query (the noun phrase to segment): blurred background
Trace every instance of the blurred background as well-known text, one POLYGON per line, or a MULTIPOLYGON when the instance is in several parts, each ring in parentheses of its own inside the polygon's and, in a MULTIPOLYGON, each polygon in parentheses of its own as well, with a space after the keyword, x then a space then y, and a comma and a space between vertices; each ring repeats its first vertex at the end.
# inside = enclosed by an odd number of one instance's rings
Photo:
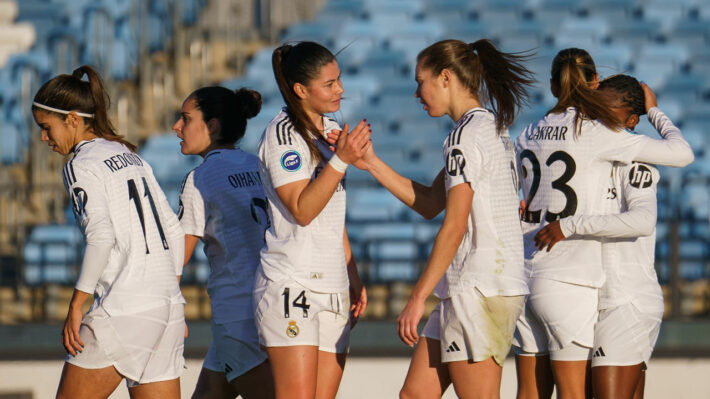
MULTIPOLYGON (((110 115, 120 133, 139 145, 139 153, 152 165, 159 182, 175 209, 178 201, 180 182, 202 160, 184 156, 171 129, 183 100, 194 88, 217 84, 233 89, 244 86, 260 91, 265 99, 261 113, 250 121, 241 148, 254 152, 266 124, 283 105, 271 68, 271 50, 284 41, 316 40, 337 53, 345 91, 341 110, 334 117, 342 123, 366 118, 371 121, 376 152, 397 171, 427 185, 442 167, 440 144, 452 124, 448 118, 430 119, 413 96, 416 85, 413 77, 416 53, 438 39, 455 38, 469 42, 490 37, 503 51, 533 50, 535 56, 527 64, 538 80, 530 103, 509 131, 514 139, 527 124, 541 117, 555 102, 549 91, 549 69, 554 56, 562 48, 579 47, 588 50, 596 62, 600 78, 624 72, 648 83, 658 94, 659 106, 679 126, 695 151, 696 161, 685 169, 661 168, 656 266, 666 303, 665 321, 654 357, 671 362, 666 377, 686 366, 694 358, 701 373, 710 374, 710 0, 0 0, 0 399, 44 397, 31 386, 44 384, 30 378, 28 387, 18 386, 16 376, 21 361, 31 376, 42 365, 49 366, 57 378, 47 382, 54 391, 64 353, 58 338, 83 254, 82 235, 76 226, 61 178, 65 159, 52 153, 41 142, 29 105, 42 82, 83 64, 93 65, 103 75, 112 100, 110 115)), ((352 353, 355 363, 372 372, 376 359, 389 359, 400 365, 389 382, 382 383, 397 394, 411 350, 397 340, 393 321, 404 305, 430 251, 441 220, 425 221, 401 204, 367 174, 350 167, 347 226, 363 280, 368 286, 369 305, 364 318, 353 333, 352 353)), ((210 269, 200 246, 182 278, 190 332, 185 351, 197 369, 209 343, 210 303, 204 286, 210 269)), ((680 382, 680 397, 710 397, 708 381, 680 382), (700 383, 701 395, 683 393, 700 383)), ((504 392, 515 392, 514 373, 504 378, 504 392)), ((350 377, 347 370, 340 397, 367 397, 346 392, 350 377)), ((636 130, 657 137, 654 129, 645 121, 636 130)), ((678 379, 694 375, 680 372, 678 379)))

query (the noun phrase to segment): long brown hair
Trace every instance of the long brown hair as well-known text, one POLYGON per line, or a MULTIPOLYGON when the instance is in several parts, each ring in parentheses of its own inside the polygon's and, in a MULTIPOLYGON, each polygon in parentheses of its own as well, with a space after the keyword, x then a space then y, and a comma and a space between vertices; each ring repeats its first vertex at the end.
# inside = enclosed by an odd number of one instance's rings
MULTIPOLYGON (((34 97, 34 102, 51 107, 68 111, 75 111, 95 115, 90 118, 84 116, 84 123, 98 136, 107 140, 122 143, 135 153, 136 146, 118 135, 108 116, 107 111, 110 105, 110 99, 105 89, 100 75, 91 67, 86 64, 74 70, 71 75, 63 74, 55 77, 43 84, 34 97), (89 81, 81 80, 85 73, 89 81)), ((66 114, 57 113, 33 106, 33 110, 40 110, 44 112, 53 113, 65 120, 66 114)))
POLYGON ((589 86, 597 74, 594 61, 586 50, 575 48, 569 48, 560 51, 553 60, 551 71, 551 83, 557 90, 558 103, 547 113, 561 113, 570 107, 576 108, 577 112, 575 116, 575 136, 581 135, 581 120, 599 120, 603 125, 613 129, 622 129, 623 125, 616 115, 607 105, 609 94, 595 89, 589 86))
POLYGON ((304 109, 300 99, 293 90, 294 85, 298 83, 306 85, 318 76, 322 67, 336 60, 335 56, 327 49, 318 43, 305 41, 295 45, 285 44, 275 49, 272 55, 272 66, 279 89, 287 107, 287 112, 295 129, 307 143, 312 160, 317 161, 324 160, 312 135, 317 135, 319 131, 304 109))
POLYGON ((468 44, 459 40, 444 40, 433 44, 421 51, 417 58, 418 64, 427 69, 437 76, 445 69, 451 70, 470 92, 478 99, 491 107, 496 115, 496 126, 499 134, 513 123, 516 115, 520 108, 528 102, 529 94, 527 86, 531 85, 535 80, 533 74, 521 63, 530 56, 522 53, 511 54, 499 51, 489 39, 482 39, 475 42, 468 44))

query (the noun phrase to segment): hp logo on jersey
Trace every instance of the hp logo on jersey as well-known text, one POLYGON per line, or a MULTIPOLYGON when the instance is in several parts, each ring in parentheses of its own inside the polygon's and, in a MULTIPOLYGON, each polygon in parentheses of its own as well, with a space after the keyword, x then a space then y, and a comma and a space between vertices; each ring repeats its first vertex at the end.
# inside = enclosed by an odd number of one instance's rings
POLYGON ((289 171, 296 171, 300 169, 301 165, 301 158, 298 152, 293 150, 289 150, 284 153, 281 158, 281 165, 284 170, 289 171))
POLYGON ((466 163, 462 152, 459 149, 455 148, 447 154, 446 163, 447 173, 451 176, 457 176, 463 173, 463 169, 466 163))
POLYGON ((629 181, 632 186, 636 188, 645 188, 650 187, 653 183, 653 179, 651 170, 646 165, 640 164, 634 164, 629 173, 629 181))

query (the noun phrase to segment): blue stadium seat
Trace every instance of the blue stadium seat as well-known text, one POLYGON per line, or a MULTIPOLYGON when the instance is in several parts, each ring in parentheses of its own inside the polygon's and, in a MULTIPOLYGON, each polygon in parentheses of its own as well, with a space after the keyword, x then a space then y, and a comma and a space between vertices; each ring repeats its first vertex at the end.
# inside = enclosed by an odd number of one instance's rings
POLYGON ((0 126, 0 163, 5 164, 10 164, 22 162, 24 152, 28 147, 26 141, 26 137, 13 123, 2 123, 0 126))
POLYGON ((562 20, 559 30, 554 35, 554 41, 556 46, 561 48, 572 47, 578 47, 587 49, 601 45, 606 40, 610 30, 608 22, 604 19, 598 17, 594 18, 588 18, 568 17, 562 20))

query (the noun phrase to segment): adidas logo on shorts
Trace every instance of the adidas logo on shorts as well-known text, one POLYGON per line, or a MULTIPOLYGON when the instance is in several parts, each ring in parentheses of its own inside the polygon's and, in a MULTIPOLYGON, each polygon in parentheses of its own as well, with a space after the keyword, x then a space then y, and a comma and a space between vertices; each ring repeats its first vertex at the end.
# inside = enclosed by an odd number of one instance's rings
POLYGON ((230 365, 225 363, 225 373, 228 374, 233 370, 230 366, 229 366, 230 365))
POLYGON ((601 346, 594 352, 593 357, 605 357, 605 354, 601 346))
POLYGON ((448 347, 446 351, 447 353, 456 352, 460 352, 460 348, 459 347, 455 342, 456 341, 452 341, 450 345, 448 347))

